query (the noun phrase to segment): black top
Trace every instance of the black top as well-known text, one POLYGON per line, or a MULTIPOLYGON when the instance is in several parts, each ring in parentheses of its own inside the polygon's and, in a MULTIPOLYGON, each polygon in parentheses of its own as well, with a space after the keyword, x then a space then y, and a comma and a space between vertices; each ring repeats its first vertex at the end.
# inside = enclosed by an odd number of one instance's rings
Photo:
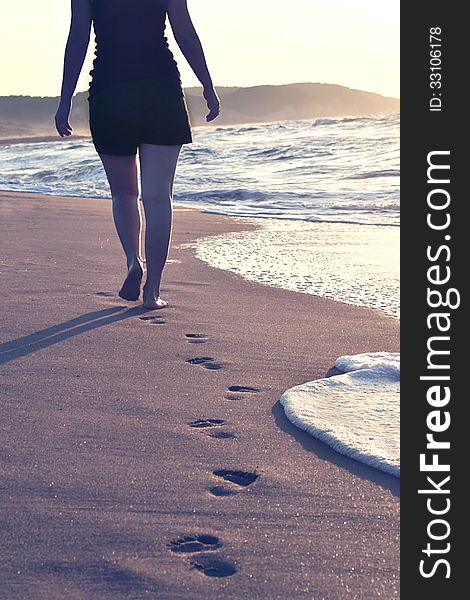
POLYGON ((96 44, 93 68, 89 73, 92 77, 90 84, 90 95, 112 83, 122 82, 160 75, 165 76, 173 76, 181 81, 178 68, 165 36, 165 25, 168 0, 90 0, 96 44))

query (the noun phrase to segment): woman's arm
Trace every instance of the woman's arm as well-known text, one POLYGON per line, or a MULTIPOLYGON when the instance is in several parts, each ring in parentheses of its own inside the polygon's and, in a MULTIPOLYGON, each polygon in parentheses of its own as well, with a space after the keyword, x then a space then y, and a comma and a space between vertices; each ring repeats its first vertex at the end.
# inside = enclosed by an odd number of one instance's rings
POLYGON ((211 121, 217 117, 220 111, 220 101, 214 88, 205 58, 201 43, 190 17, 187 5, 187 0, 169 0, 168 9, 168 16, 176 42, 197 77, 203 86, 203 95, 206 100, 210 112, 206 117, 206 121, 211 121))
POLYGON ((70 29, 64 55, 63 81, 62 82, 60 102, 55 118, 56 127, 58 132, 61 136, 66 136, 71 135, 72 129, 68 121, 70 113, 72 99, 88 48, 92 20, 90 4, 90 0, 71 0, 71 8, 72 12, 70 29))

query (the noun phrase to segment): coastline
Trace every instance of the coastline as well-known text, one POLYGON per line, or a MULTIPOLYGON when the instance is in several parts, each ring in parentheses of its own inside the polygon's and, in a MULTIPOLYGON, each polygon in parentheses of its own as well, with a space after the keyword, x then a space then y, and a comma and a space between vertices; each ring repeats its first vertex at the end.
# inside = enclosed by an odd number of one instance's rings
MULTIPOLYGON (((0 146, 10 145, 14 144, 25 143, 32 143, 59 142, 70 141, 69 137, 62 137, 57 134, 44 135, 32 136, 24 136, 22 137, 14 136, 6 138, 0 138, 0 146)), ((91 139, 90 135, 73 134, 73 140, 87 139, 91 139)))
POLYGON ((153 598, 202 598, 218 593, 234 598, 286 598, 399 597, 399 481, 340 455, 289 423, 278 400, 289 387, 325 376, 339 355, 399 349, 399 323, 375 311, 297 292, 259 285, 201 262, 186 245, 201 237, 251 229, 243 220, 176 206, 170 259, 164 271, 162 295, 171 305, 162 311, 146 311, 137 303, 127 303, 116 296, 126 267, 114 229, 109 200, 0 191, 4 246, 4 296, 6 341, 2 347, 6 403, 3 428, 7 484, 0 494, 8 541, 2 550, 5 590, 9 597, 54 597, 66 585, 72 597, 113 598, 150 591, 153 598), (172 554, 166 544, 177 536, 195 533, 216 535, 224 545, 215 552, 238 569, 233 577, 206 577, 187 565, 192 556, 172 554), (219 469, 240 469, 259 474, 258 480, 228 496, 214 496, 209 489, 222 483, 211 471, 219 469), (212 429, 190 428, 189 421, 206 418, 225 419, 223 430, 237 437, 211 437, 212 429), (214 370, 185 362, 188 358, 213 356, 214 370), (187 343, 186 333, 207 333, 206 343, 187 343), (259 392, 229 393, 228 386, 254 386, 259 392))

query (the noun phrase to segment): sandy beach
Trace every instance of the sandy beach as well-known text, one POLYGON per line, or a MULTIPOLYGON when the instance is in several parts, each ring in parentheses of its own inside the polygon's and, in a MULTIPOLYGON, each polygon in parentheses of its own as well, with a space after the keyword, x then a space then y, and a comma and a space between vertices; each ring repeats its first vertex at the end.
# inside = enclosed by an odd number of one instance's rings
POLYGON ((185 245, 201 237, 250 228, 243 220, 176 207, 169 261, 164 271, 162 295, 170 305, 161 311, 145 311, 139 302, 127 303, 118 297, 126 266, 113 223, 110 200, 0 191, 2 230, 2 460, 1 510, 3 525, 1 596, 7 598, 100 600, 126 598, 176 599, 225 598, 320 600, 394 598, 399 596, 399 480, 339 455, 289 423, 278 400, 289 387, 325 376, 339 355, 399 349, 399 322, 373 310, 245 281, 240 276, 207 266, 185 245))

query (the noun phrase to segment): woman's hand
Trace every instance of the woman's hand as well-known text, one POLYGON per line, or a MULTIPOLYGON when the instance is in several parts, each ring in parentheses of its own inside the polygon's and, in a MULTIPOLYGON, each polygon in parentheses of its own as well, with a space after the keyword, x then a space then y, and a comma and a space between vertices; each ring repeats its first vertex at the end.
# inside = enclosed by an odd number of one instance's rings
POLYGON ((61 101, 57 110, 55 117, 55 122, 56 128, 60 136, 62 137, 71 135, 73 130, 69 123, 69 118, 71 110, 71 101, 67 102, 61 101))
POLYGON ((203 95, 206 100, 208 109, 210 111, 206 117, 206 121, 211 121, 215 119, 219 115, 220 111, 220 101, 216 92, 212 86, 211 88, 204 88, 203 95))

